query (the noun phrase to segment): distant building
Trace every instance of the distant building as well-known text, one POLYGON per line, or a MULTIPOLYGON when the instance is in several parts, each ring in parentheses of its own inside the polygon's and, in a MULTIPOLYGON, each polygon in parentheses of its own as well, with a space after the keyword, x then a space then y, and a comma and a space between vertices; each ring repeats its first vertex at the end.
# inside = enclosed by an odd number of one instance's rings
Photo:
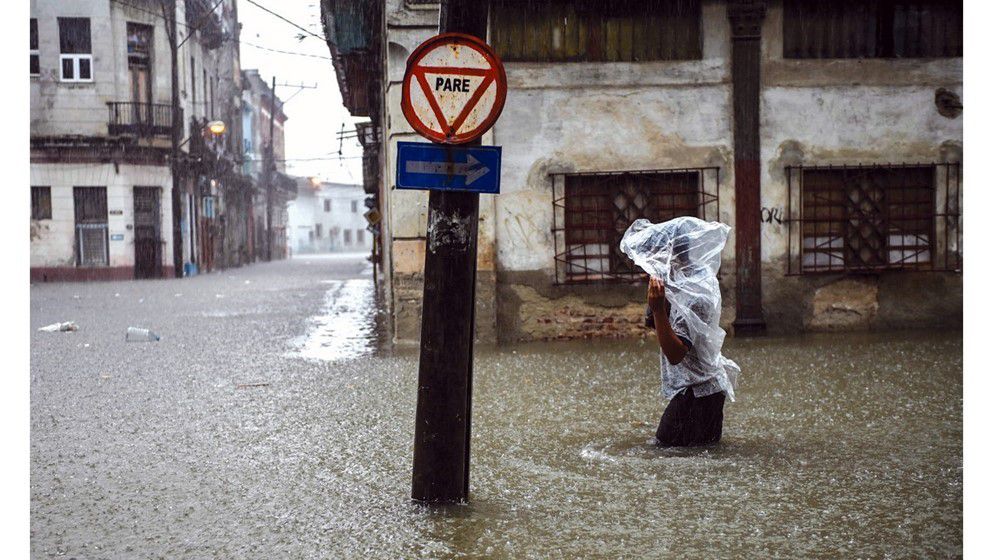
POLYGON ((287 222, 286 203, 296 195, 296 181, 285 174, 285 140, 284 127, 287 117, 283 110, 283 102, 275 96, 275 115, 272 114, 273 100, 273 89, 260 75, 258 70, 250 69, 242 72, 243 83, 241 124, 243 132, 242 157, 242 169, 244 174, 252 177, 255 187, 248 212, 249 230, 248 250, 255 259, 269 259, 268 249, 272 251, 271 258, 277 259, 286 258, 287 236, 287 222), (272 161, 268 160, 272 141, 272 161), (271 210, 271 223, 266 219, 271 210))
POLYGON ((297 178, 297 197, 288 204, 288 224, 290 249, 293 254, 336 252, 371 252, 373 244, 373 238, 364 215, 367 210, 364 203, 366 196, 361 185, 322 182, 315 187, 308 178, 297 178))
MULTIPOLYGON (((645 298, 645 276, 619 251, 618 242, 628 225, 639 217, 657 222, 685 214, 723 222, 733 227, 721 269, 725 327, 735 333, 926 326, 960 327, 962 314, 962 3, 931 0, 872 2, 811 2, 804 0, 676 0, 669 2, 535 2, 496 0, 487 3, 488 40, 505 63, 509 89, 502 116, 482 142, 503 147, 501 194, 480 196, 476 331, 481 339, 519 340, 630 335, 640 331, 645 298)), ((372 166, 365 179, 381 210, 383 277, 398 340, 418 338, 427 230, 427 192, 394 189, 396 141, 426 141, 411 130, 400 109, 401 84, 409 55, 421 42, 438 33, 438 4, 422 0, 321 0, 323 23, 345 105, 354 116, 369 116, 372 142, 362 144, 372 166)))

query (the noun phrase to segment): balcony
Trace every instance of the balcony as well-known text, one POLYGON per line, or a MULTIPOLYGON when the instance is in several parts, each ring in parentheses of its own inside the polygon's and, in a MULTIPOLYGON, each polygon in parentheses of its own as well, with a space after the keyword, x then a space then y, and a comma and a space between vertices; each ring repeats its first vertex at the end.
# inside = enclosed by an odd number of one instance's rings
POLYGON ((125 135, 150 138, 156 136, 170 137, 172 122, 172 110, 171 105, 165 104, 130 102, 108 102, 109 117, 108 124, 108 134, 112 136, 125 135))

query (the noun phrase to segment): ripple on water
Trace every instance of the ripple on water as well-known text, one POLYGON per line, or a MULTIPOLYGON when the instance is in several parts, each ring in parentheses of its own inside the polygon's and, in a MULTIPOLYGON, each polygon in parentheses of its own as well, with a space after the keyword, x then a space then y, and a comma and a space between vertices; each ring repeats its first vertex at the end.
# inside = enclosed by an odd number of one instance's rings
POLYGON ((687 448, 662 448, 656 445, 656 441, 654 437, 647 439, 637 439, 594 441, 583 446, 579 453, 581 458, 588 461, 614 463, 622 462, 631 464, 665 462, 676 464, 685 461, 695 463, 701 460, 720 458, 714 452, 718 450, 720 446, 706 446, 687 448))

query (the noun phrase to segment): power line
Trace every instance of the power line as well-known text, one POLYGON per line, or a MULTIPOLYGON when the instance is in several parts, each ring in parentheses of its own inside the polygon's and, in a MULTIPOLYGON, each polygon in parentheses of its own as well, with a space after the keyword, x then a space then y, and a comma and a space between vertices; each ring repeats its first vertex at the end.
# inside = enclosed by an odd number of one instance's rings
MULTIPOLYGON (((210 16, 212 16, 217 7, 224 1, 222 0, 218 0, 208 11, 201 16, 203 20, 202 22, 198 22, 198 24, 195 29, 190 27, 194 31, 198 31, 210 21, 210 16)), ((193 36, 191 31, 177 46, 177 48, 182 46, 188 40, 193 36)))
POLYGON ((328 60, 332 60, 331 57, 298 52, 286 51, 270 48, 255 44, 240 39, 240 43, 259 49, 273 52, 281 54, 300 56, 328 60))
POLYGON ((249 3, 276 17, 293 26, 307 34, 323 41, 326 40, 321 36, 316 34, 281 15, 252 0, 245 0, 249 3))
MULTIPOLYGON (((237 43, 244 44, 259 49, 281 54, 306 57, 332 61, 332 57, 298 52, 281 50, 263 46, 246 41, 238 38, 237 43)), ((160 18, 164 20, 167 19, 161 13, 137 6, 121 0, 111 0, 112 2, 122 6, 160 18)), ((180 21, 177 19, 176 24, 196 32, 196 28, 180 21)), ((314 36, 323 39, 323 38, 312 33, 310 34, 314 36)))

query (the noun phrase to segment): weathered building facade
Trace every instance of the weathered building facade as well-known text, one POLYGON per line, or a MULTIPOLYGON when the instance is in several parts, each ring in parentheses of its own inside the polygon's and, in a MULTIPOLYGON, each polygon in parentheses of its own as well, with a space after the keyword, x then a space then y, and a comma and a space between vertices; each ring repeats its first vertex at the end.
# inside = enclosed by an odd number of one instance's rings
POLYGON ((98 0, 70 3, 35 0, 31 3, 31 273, 34 280, 168 277, 196 271, 202 264, 210 269, 222 248, 223 229, 217 225, 217 199, 224 184, 238 184, 231 173, 240 149, 238 125, 219 136, 207 132, 208 121, 227 121, 238 112, 239 75, 237 41, 237 14, 234 0, 208 4, 204 1, 98 0), (176 44, 177 98, 173 99, 172 45, 176 44))
POLYGON ((242 162, 243 172, 252 178, 255 187, 247 210, 249 235, 248 250, 253 260, 283 259, 287 257, 287 202, 296 196, 296 180, 285 174, 285 123, 288 117, 283 111, 283 102, 275 94, 271 85, 254 68, 243 72, 242 112, 241 119, 243 133, 242 162))
MULTIPOLYGON (((504 147, 501 194, 480 196, 476 332, 480 339, 526 340, 639 334, 645 296, 644 277, 618 252, 617 243, 628 224, 641 216, 658 222, 679 215, 694 215, 733 226, 721 269, 725 327, 739 334, 809 330, 961 325, 962 4, 938 1, 803 2, 799 0, 739 1, 612 2, 491 0, 487 40, 504 60, 510 89, 502 115, 483 141, 504 147)), ((349 86, 381 84, 380 106, 365 112, 381 130, 379 199, 382 210, 383 259, 397 340, 417 338, 427 222, 427 192, 394 190, 396 141, 419 141, 400 111, 401 82, 409 52, 438 30, 438 4, 407 0, 386 0, 358 15, 381 14, 367 50, 381 53, 377 65, 364 73, 338 74, 349 86)), ((325 26, 335 51, 335 2, 324 1, 325 26)))

